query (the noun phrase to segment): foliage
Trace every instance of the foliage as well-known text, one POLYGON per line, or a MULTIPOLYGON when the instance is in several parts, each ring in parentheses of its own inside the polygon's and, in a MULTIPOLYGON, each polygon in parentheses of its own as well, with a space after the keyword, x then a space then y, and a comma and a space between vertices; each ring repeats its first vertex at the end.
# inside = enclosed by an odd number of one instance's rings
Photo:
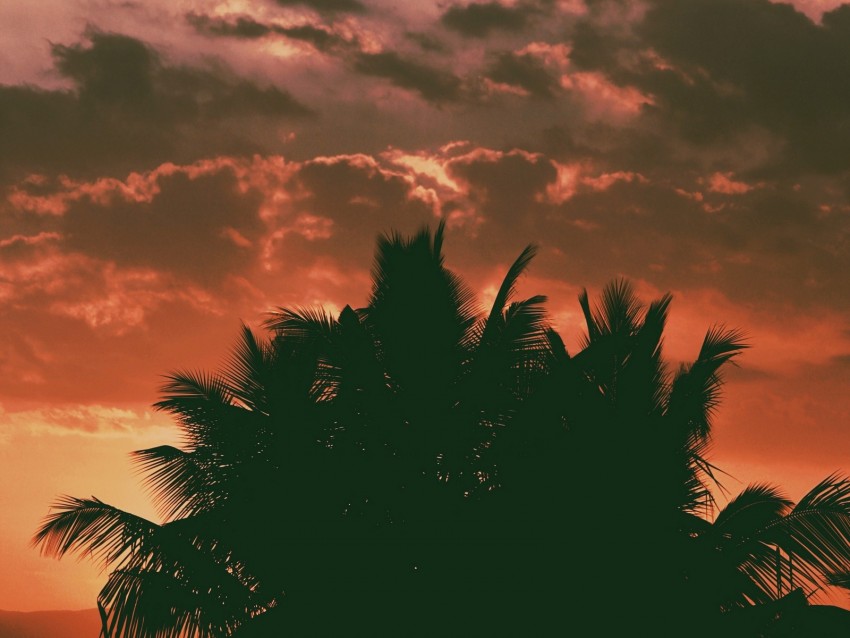
POLYGON ((480 311, 470 290, 442 262, 443 225, 433 235, 425 230, 408 239, 392 234, 379 239, 369 302, 363 309, 344 308, 337 318, 317 309, 278 309, 267 322, 273 337, 265 341, 245 327, 225 369, 216 375, 186 371, 169 375, 156 408, 172 414, 183 434, 183 447, 160 446, 134 453, 165 521, 157 525, 94 499, 60 498, 33 539, 46 554, 84 553, 100 561, 110 574, 99 598, 106 638, 255 636, 354 633, 421 635, 532 634, 592 622, 603 635, 702 618, 711 619, 741 607, 769 604, 797 587, 810 594, 829 583, 846 584, 850 570, 850 481, 831 475, 794 506, 775 487, 749 486, 714 517, 715 468, 708 460, 713 415, 720 401, 724 370, 746 346, 743 334, 719 326, 708 330, 696 360, 671 373, 662 357, 663 336, 671 299, 668 294, 645 307, 625 280, 612 282, 593 307, 586 292, 579 297, 588 335, 573 356, 547 322, 542 295, 515 301, 517 282, 535 254, 528 246, 510 267, 489 311, 480 311), (600 599, 613 600, 619 614, 597 615, 600 599))

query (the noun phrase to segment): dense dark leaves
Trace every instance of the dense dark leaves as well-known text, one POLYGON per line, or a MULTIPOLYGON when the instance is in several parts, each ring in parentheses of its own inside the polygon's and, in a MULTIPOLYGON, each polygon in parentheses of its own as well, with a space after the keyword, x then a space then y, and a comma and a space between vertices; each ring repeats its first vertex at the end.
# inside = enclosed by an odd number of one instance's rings
POLYGON ((795 505, 770 486, 751 485, 714 517, 715 469, 707 459, 713 415, 720 400, 724 368, 747 346, 739 331, 709 329, 697 359, 671 374, 663 361, 663 337, 671 300, 669 294, 645 306, 625 280, 607 286, 594 306, 585 292, 579 299, 588 330, 581 349, 572 356, 547 322, 544 296, 515 300, 517 282, 536 252, 526 247, 509 269, 489 311, 480 312, 471 291, 442 262, 443 224, 433 235, 425 229, 411 238, 389 235, 379 238, 368 305, 332 316, 322 309, 280 309, 268 319, 273 338, 264 340, 245 327, 220 374, 180 372, 167 376, 157 408, 172 414, 183 432, 183 447, 159 446, 133 454, 166 523, 154 524, 94 499, 61 498, 33 540, 48 554, 88 553, 111 570, 99 600, 106 637, 329 635, 534 635, 593 624, 598 635, 637 634, 705 617, 704 631, 711 632, 720 613, 781 599, 796 587, 810 594, 827 583, 847 584, 850 571, 850 482, 832 475, 795 505), (619 614, 596 615, 599 602, 614 597, 619 614), (615 593, 619 582, 630 583, 625 597, 615 593))

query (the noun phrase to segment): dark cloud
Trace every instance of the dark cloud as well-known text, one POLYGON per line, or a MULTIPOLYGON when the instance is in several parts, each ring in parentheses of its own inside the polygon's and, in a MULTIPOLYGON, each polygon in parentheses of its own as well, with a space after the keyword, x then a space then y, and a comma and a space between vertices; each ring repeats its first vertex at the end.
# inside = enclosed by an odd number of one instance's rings
MULTIPOLYGON (((707 145, 733 141, 734 137, 751 125, 750 108, 745 93, 731 85, 721 87, 715 79, 702 68, 689 64, 683 67, 680 62, 665 59, 641 58, 642 53, 656 49, 656 43, 652 37, 641 38, 630 29, 624 30, 621 23, 609 24, 604 21, 595 21, 592 16, 576 23, 572 33, 571 63, 580 70, 602 72, 618 86, 635 86, 653 97, 653 104, 644 107, 645 119, 655 126, 660 135, 650 145, 642 144, 642 153, 636 156, 638 163, 644 166, 650 158, 663 163, 670 160, 659 152, 664 146, 667 153, 673 151, 670 142, 680 139, 690 144, 707 145)), ((622 145, 633 145, 627 133, 616 145, 622 147, 615 153, 620 159, 624 157, 622 145)))
POLYGON ((483 259, 506 259, 508 255, 513 255, 525 243, 542 241, 547 237, 552 238, 548 212, 552 210, 542 202, 547 185, 556 180, 556 171, 552 163, 541 157, 515 151, 511 152, 497 152, 473 153, 451 160, 446 167, 452 177, 466 186, 465 202, 459 202, 461 208, 472 212, 481 225, 477 230, 477 251, 474 255, 476 261, 483 259))
MULTIPOLYGON (((394 86, 416 92, 427 101, 438 104, 459 101, 462 97, 462 80, 450 72, 404 57, 396 51, 369 52, 362 50, 359 42, 355 39, 346 39, 326 28, 308 23, 288 27, 272 24, 262 24, 245 17, 229 20, 191 13, 185 17, 198 31, 207 35, 254 39, 274 34, 309 43, 317 50, 334 55, 351 66, 359 74, 386 79, 394 86)), ((424 50, 432 50, 437 46, 424 34, 408 34, 410 39, 417 41, 424 50)))
POLYGON ((222 171, 193 178, 182 172, 160 176, 156 181, 157 194, 149 201, 130 201, 120 198, 94 201, 84 198, 69 207, 62 220, 62 229, 67 249, 112 262, 124 267, 146 267, 176 274, 208 285, 219 281, 229 273, 242 271, 254 257, 253 251, 247 249, 256 242, 263 228, 257 214, 261 197, 256 192, 240 193, 232 171, 222 171))
POLYGON ((243 16, 230 20, 191 12, 185 15, 187 21, 200 33, 208 36, 219 37, 232 37, 251 40, 266 37, 273 34, 308 43, 319 51, 328 52, 337 49, 345 49, 357 46, 355 41, 349 41, 327 28, 307 23, 286 27, 275 24, 265 24, 243 16))
POLYGON ((744 3, 727 0, 696 0, 686 3, 660 2, 648 13, 641 30, 645 38, 662 54, 677 64, 704 68, 716 82, 726 82, 745 93, 758 113, 779 126, 788 118, 795 120, 825 115, 838 108, 843 111, 850 88, 850 64, 842 54, 850 49, 827 29, 819 27, 789 5, 759 0, 744 3))
POLYGON ((610 32, 606 27, 588 18, 577 21, 572 30, 570 58, 571 62, 581 68, 599 70, 610 72, 618 69, 617 51, 626 46, 620 34, 610 32))
POLYGON ((304 116, 313 115, 312 111, 298 102, 288 93, 273 86, 262 88, 250 82, 243 80, 222 89, 218 95, 202 106, 204 113, 213 118, 228 117, 236 117, 247 114, 271 117, 288 116, 304 116))
POLYGON ((449 71, 439 69, 404 58, 396 52, 386 51, 379 53, 359 53, 355 59, 354 68, 361 74, 388 79, 393 85, 419 93, 427 101, 437 103, 453 102, 462 99, 462 80, 449 71))
POLYGON ((275 87, 261 88, 224 71, 163 64, 158 55, 142 42, 126 36, 94 33, 89 47, 79 44, 71 46, 54 45, 53 50, 57 69, 75 82, 79 99, 84 109, 92 110, 117 107, 167 124, 171 121, 197 117, 216 117, 222 114, 307 115, 310 111, 287 93, 275 87), (233 110, 234 101, 239 107, 233 110))
POLYGON ((521 55, 510 52, 503 52, 497 56, 495 61, 490 68, 488 75, 494 81, 520 87, 533 96, 544 98, 554 98, 558 85, 557 80, 536 57, 526 54, 521 55))
POLYGON ((521 31, 527 26, 530 16, 537 11, 529 5, 520 5, 513 7, 508 7, 496 1, 484 3, 473 3, 466 5, 453 5, 441 16, 441 22, 448 28, 465 36, 481 38, 496 30, 515 32, 521 31))
POLYGON ((249 17, 241 16, 231 20, 227 20, 193 12, 185 14, 185 19, 200 33, 213 36, 226 36, 249 39, 261 38, 272 32, 272 26, 260 23, 249 17))
POLYGON ((448 51, 448 50, 444 43, 435 37, 426 33, 409 31, 405 33, 405 38, 415 43, 424 51, 428 52, 443 53, 448 51))
POLYGON ((231 120, 259 116, 279 118, 304 117, 312 112, 287 92, 274 86, 261 87, 247 80, 238 78, 221 68, 203 68, 169 65, 152 49, 141 41, 126 36, 94 32, 89 34, 89 42, 72 45, 53 45, 52 50, 56 71, 73 83, 73 90, 44 90, 28 86, 0 86, 0 130, 3 136, 4 151, 0 157, 0 172, 49 171, 59 169, 80 173, 93 166, 114 174, 171 159, 186 160, 216 150, 232 150, 233 146, 220 144, 231 120), (197 148, 189 148, 189 140, 200 142, 197 148))
POLYGON ((64 76, 74 81, 79 99, 84 109, 91 110, 101 107, 114 107, 144 115, 155 115, 155 75, 160 65, 157 55, 141 41, 125 36, 97 33, 92 33, 90 46, 79 44, 69 46, 54 44, 52 50, 56 69, 64 76))
POLYGON ((346 49, 356 45, 356 42, 352 42, 327 29, 308 24, 304 24, 290 27, 275 27, 275 32, 292 39, 307 42, 320 51, 331 51, 337 49, 346 49))
POLYGON ((822 26, 832 31, 838 35, 847 35, 850 31, 850 4, 845 3, 832 10, 824 13, 821 19, 822 26))
POLYGON ((728 144, 747 131, 761 128, 782 141, 785 149, 765 164, 765 175, 783 176, 801 170, 830 173, 850 168, 850 156, 844 151, 850 144, 850 12, 846 6, 824 14, 822 27, 789 5, 760 0, 695 0, 684 3, 666 0, 652 2, 642 21, 626 26, 595 18, 593 13, 574 27, 571 60, 579 67, 603 71, 619 85, 633 85, 655 96, 654 107, 646 110, 659 128, 673 123, 675 132, 690 143, 701 145, 728 144))
MULTIPOLYGON (((365 158, 341 158, 330 161, 316 160, 303 164, 290 187, 293 191, 307 194, 299 205, 299 210, 322 219, 332 221, 332 232, 319 243, 310 239, 309 233, 290 233, 278 246, 278 254, 286 271, 296 264, 312 265, 327 263, 329 257, 342 274, 366 273, 372 259, 374 242, 378 234, 389 229, 397 229, 401 232, 410 233, 433 220, 433 210, 428 202, 410 196, 412 186, 403 175, 382 170, 365 158)), ((337 303, 352 295, 351 289, 344 288, 351 283, 338 275, 344 284, 330 288, 337 303)), ((365 282, 359 293, 365 295, 368 287, 365 282)), ((295 290, 300 285, 293 281, 288 284, 295 290)), ((364 298, 343 303, 360 303, 364 298)))
POLYGON ((299 6, 310 8, 321 14, 352 13, 366 13, 366 6, 358 0, 275 0, 277 4, 284 7, 299 6))

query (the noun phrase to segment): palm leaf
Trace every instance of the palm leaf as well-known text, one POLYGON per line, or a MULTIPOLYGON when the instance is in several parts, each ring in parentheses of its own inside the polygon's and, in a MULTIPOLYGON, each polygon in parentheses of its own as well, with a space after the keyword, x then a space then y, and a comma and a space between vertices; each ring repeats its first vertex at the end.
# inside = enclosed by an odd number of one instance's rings
POLYGON ((189 452, 170 446, 165 445, 133 452, 132 457, 145 477, 147 485, 161 513, 166 519, 170 519, 198 514, 211 509, 218 503, 222 502, 227 496, 221 481, 215 470, 215 458, 202 449, 189 452))
POLYGON ((169 412, 176 418, 182 427, 184 439, 189 446, 216 446, 219 431, 223 431, 241 410, 234 403, 234 397, 225 380, 216 375, 183 371, 166 376, 166 381, 161 388, 163 398, 152 406, 157 410, 169 412))
POLYGON ((161 527, 145 519, 128 513, 105 503, 96 498, 82 499, 63 495, 53 505, 54 510, 45 519, 33 538, 33 544, 40 547, 42 553, 60 558, 70 551, 84 552, 106 567, 115 564, 121 565, 130 560, 138 560, 138 556, 147 556, 156 549, 152 539, 161 527))
POLYGON ((822 584, 829 575, 850 570, 850 480, 834 474, 825 479, 806 494, 785 518, 768 527, 767 533, 781 532, 777 542, 788 555, 794 556, 798 577, 807 577, 813 589, 822 584))
POLYGON ((633 334, 637 328, 643 306, 635 294, 632 286, 626 279, 618 279, 604 286, 601 296, 600 303, 595 309, 591 309, 586 290, 581 293, 579 301, 583 311, 588 330, 588 334, 584 346, 592 343, 601 336, 608 335, 626 335, 633 334))
POLYGON ((503 314, 508 303, 516 293, 516 285, 520 276, 526 269, 537 252, 537 247, 529 244, 520 254, 510 267, 504 278, 495 298, 484 328, 484 334, 483 339, 487 338, 488 330, 488 326, 492 326, 494 330, 496 325, 503 320, 503 314))
POLYGON ((243 406, 253 411, 267 414, 269 409, 269 378, 273 365, 273 353, 269 344, 257 339, 251 329, 243 324, 241 328, 240 338, 233 350, 227 364, 223 378, 230 396, 243 406))
POLYGON ((742 332, 721 327, 714 327, 707 332, 698 357, 690 366, 683 365, 673 380, 666 410, 667 417, 679 423, 684 431, 692 431, 704 438, 710 436, 711 420, 720 400, 723 380, 721 367, 725 364, 735 359, 748 345, 742 332))
POLYGON ((328 342, 332 341, 338 331, 338 322, 328 313, 324 309, 308 308, 298 308, 292 309, 280 308, 269 317, 265 324, 267 328, 276 332, 282 336, 288 336, 303 340, 312 340, 328 342))

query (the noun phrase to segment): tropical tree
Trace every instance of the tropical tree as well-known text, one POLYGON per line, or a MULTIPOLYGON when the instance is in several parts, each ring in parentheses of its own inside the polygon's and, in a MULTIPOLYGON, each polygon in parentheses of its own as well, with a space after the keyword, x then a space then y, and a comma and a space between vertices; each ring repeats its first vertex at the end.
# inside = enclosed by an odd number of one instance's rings
MULTIPOLYGON (((407 240, 395 234, 380 238, 373 273, 373 289, 367 307, 357 310, 346 307, 336 321, 318 310, 279 310, 268 323, 281 340, 293 338, 312 342, 321 353, 319 369, 334 408, 333 446, 337 471, 345 475, 346 509, 358 550, 350 553, 345 571, 357 578, 338 598, 347 601, 346 610, 366 625, 385 633, 417 631, 426 636, 445 628, 445 617, 452 616, 454 632, 481 628, 482 618, 470 613, 476 600, 491 599, 504 578, 471 586, 471 580, 480 578, 482 565, 495 562, 485 549, 492 531, 476 505, 491 488, 494 469, 483 453, 508 426, 544 369, 548 344, 542 296, 514 302, 516 283, 536 251, 527 247, 509 269, 488 313, 479 313, 469 289, 442 264, 443 225, 432 237, 426 230, 407 240), (440 614, 422 617, 422 610, 431 604, 442 610, 440 614), (417 618, 416 629, 411 628, 409 618, 417 618)), ((276 616, 286 625, 284 608, 276 616)))
POLYGON ((246 328, 226 368, 217 376, 183 371, 170 376, 157 407, 174 415, 183 433, 184 447, 159 446, 135 454, 167 522, 157 525, 94 499, 60 498, 34 539, 45 553, 61 556, 70 551, 92 554, 111 572, 99 599, 106 636, 225 636, 279 605, 281 612, 268 617, 295 631, 322 631, 368 622, 390 632, 405 620, 419 594, 441 590, 445 602, 452 602, 459 558, 469 553, 471 520, 454 516, 487 476, 479 454, 500 427, 506 426, 530 386, 545 344, 541 296, 510 304, 516 282, 535 251, 527 247, 510 269, 489 314, 478 316, 471 292, 442 264, 443 225, 433 236, 425 230, 408 240, 394 234, 379 240, 370 305, 356 312, 347 306, 336 320, 318 310, 281 311, 271 320, 276 336, 266 343, 246 328))
MULTIPOLYGON (((795 505, 777 489, 763 484, 749 487, 719 512, 714 499, 718 472, 708 459, 713 416, 721 397, 724 369, 747 347, 740 332, 719 327, 708 330, 696 360, 670 373, 662 358, 663 334, 671 298, 668 294, 644 307, 626 281, 617 281, 604 288, 599 303, 592 308, 586 292, 579 297, 588 332, 579 352, 572 356, 554 338, 550 371, 536 395, 518 436, 537 441, 530 459, 516 471, 537 487, 533 509, 545 513, 545 553, 565 572, 579 577, 562 579, 561 592, 579 611, 592 617, 601 634, 668 629, 712 635, 722 612, 775 601, 796 587, 811 596, 850 566, 850 482, 837 476, 828 477, 795 505), (616 589, 619 614, 597 617, 598 599, 616 589), (702 618, 700 628, 693 627, 693 618, 702 618)), ((506 439, 505 466, 518 442, 506 439)), ((516 496, 528 512, 528 487, 516 496)))
POLYGON ((319 443, 322 406, 313 387, 315 360, 306 349, 295 343, 263 344, 246 327, 225 371, 218 375, 184 372, 170 375, 157 408, 174 414, 181 428, 185 447, 160 446, 135 453, 135 459, 144 472, 166 523, 156 524, 96 500, 66 497, 58 501, 34 538, 44 553, 60 557, 71 550, 92 556, 111 572, 98 600, 104 620, 102 633, 109 638, 128 636, 227 636, 248 619, 276 605, 283 590, 279 566, 284 553, 273 551, 282 539, 272 523, 281 510, 295 508, 299 515, 289 522, 288 537, 294 557, 304 548, 297 545, 310 533, 297 525, 306 521, 318 528, 332 505, 325 499, 310 500, 307 496, 321 497, 325 482, 320 470, 327 450, 319 443), (258 552, 257 544, 271 551, 258 552), (299 488, 302 480, 310 490, 299 488))
POLYGON ((791 590, 811 594, 828 583, 850 583, 850 482, 832 475, 795 505, 772 486, 752 485, 717 512, 717 470, 708 459, 713 415, 720 400, 724 370, 747 347, 741 333, 721 327, 709 329, 696 360, 671 372, 661 356, 670 295, 644 306, 626 281, 612 282, 593 307, 586 292, 579 299, 588 332, 578 352, 569 354, 558 334, 548 327, 541 295, 514 302, 517 282, 536 252, 527 247, 510 267, 489 311, 481 313, 470 290, 442 262, 443 225, 432 235, 426 229, 408 239, 395 234, 379 238, 368 304, 333 316, 320 309, 278 309, 268 321, 269 341, 244 328, 226 367, 218 374, 179 372, 169 376, 156 407, 174 416, 184 437, 182 447, 161 446, 134 453, 165 521, 158 525, 93 499, 60 498, 34 539, 45 553, 61 556, 73 550, 99 559, 111 573, 99 599, 105 637, 262 637, 284 634, 525 635, 592 625, 600 636, 674 629, 692 634, 742 627, 735 610, 759 607, 772 616, 791 590))

